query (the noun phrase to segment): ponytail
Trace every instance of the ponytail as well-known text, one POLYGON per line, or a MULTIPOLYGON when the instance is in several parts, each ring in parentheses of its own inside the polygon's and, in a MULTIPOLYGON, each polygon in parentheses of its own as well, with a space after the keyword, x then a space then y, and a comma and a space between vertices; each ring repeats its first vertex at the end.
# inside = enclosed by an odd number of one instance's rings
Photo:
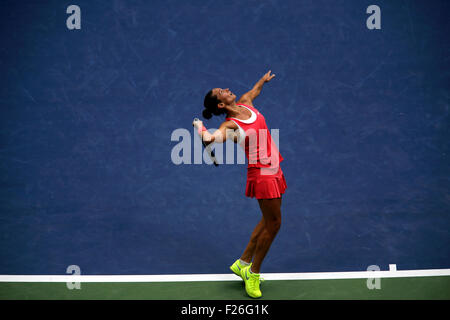
POLYGON ((212 115, 211 111, 210 110, 205 108, 202 113, 203 117, 206 119, 211 119, 212 115))

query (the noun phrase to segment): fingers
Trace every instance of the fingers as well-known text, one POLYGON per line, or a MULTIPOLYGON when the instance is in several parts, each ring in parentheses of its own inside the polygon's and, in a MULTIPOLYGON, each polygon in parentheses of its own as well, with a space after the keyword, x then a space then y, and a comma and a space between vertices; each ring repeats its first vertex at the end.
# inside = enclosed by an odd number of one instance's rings
POLYGON ((271 70, 269 70, 265 75, 264 77, 266 81, 270 81, 271 79, 275 77, 275 74, 271 74, 271 70))

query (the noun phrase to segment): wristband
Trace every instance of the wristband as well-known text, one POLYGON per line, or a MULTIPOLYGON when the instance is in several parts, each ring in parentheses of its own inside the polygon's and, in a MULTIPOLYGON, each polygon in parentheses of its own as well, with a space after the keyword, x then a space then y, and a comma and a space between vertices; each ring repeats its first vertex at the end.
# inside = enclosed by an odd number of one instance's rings
POLYGON ((207 130, 205 126, 203 124, 201 129, 200 127, 198 130, 198 134, 201 135, 202 135, 203 131, 206 131, 207 130))

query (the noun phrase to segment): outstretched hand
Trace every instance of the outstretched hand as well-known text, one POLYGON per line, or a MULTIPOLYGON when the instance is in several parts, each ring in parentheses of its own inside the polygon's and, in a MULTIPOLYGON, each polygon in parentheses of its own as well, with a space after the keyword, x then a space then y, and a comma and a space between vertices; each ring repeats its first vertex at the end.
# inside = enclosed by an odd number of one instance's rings
POLYGON ((273 78, 275 77, 275 74, 271 74, 271 70, 269 70, 263 77, 264 82, 268 82, 273 78))
POLYGON ((202 128, 203 124, 203 122, 197 118, 196 117, 193 121, 192 125, 197 129, 202 128))

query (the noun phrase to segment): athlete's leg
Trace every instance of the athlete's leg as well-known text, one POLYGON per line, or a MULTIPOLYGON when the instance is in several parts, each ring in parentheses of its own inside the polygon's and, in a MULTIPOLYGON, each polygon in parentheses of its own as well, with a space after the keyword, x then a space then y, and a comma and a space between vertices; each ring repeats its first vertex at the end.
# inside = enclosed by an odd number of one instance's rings
POLYGON ((281 225, 281 198, 274 199, 259 199, 258 201, 263 215, 264 223, 264 227, 261 231, 257 240, 256 247, 254 252, 253 263, 251 269, 252 272, 256 273, 260 273, 260 268, 261 264, 269 249, 281 225))
POLYGON ((264 218, 261 218, 261 219, 254 229, 251 235, 250 240, 248 244, 241 257, 240 258, 242 261, 250 263, 251 262, 255 252, 257 241, 258 238, 264 228, 264 218))

